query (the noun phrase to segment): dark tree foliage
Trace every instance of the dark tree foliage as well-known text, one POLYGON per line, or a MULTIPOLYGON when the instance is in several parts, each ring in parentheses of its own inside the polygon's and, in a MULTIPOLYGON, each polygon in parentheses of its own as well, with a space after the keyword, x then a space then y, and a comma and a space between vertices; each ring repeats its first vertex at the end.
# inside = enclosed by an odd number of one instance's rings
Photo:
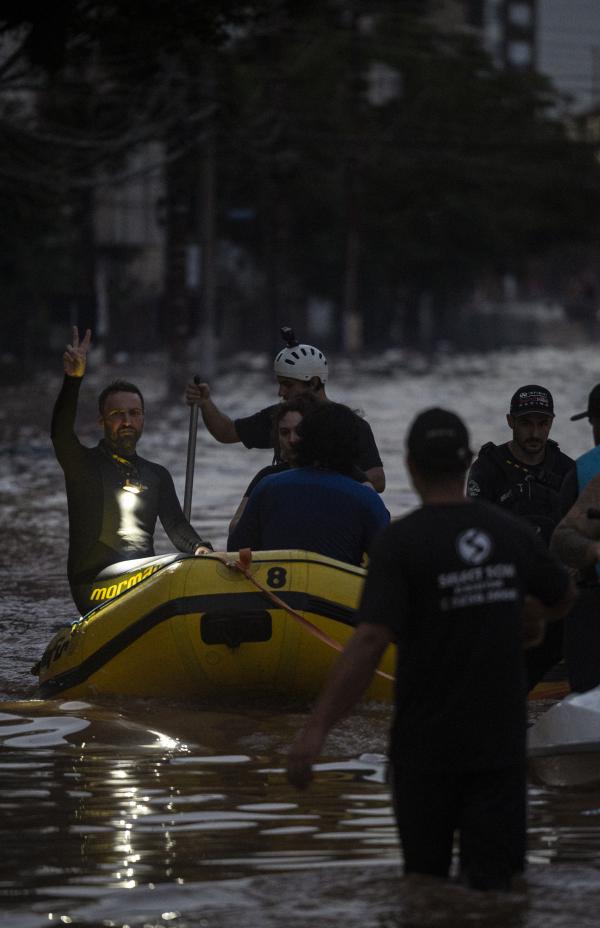
POLYGON ((473 35, 462 30, 440 32, 425 0, 262 0, 251 3, 232 0, 57 0, 53 3, 5 0, 0 3, 0 35, 4 50, 0 66, 0 197, 3 207, 1 276, 8 296, 4 319, 28 313, 41 333, 56 301, 93 302, 93 243, 87 233, 91 197, 100 180, 127 177, 131 155, 150 141, 162 142, 171 216, 179 215, 174 255, 195 235, 202 208, 196 175, 209 135, 216 148, 217 236, 238 245, 258 269, 262 287, 246 293, 229 278, 221 284, 222 331, 236 330, 257 342, 282 321, 302 322, 307 298, 316 294, 341 308, 355 279, 355 302, 369 317, 367 336, 373 344, 386 342, 399 293, 410 294, 409 309, 426 290, 437 304, 451 312, 484 268, 512 266, 573 241, 598 241, 600 204, 599 165, 591 146, 571 140, 556 115, 556 96, 543 78, 496 69, 473 35))
MULTIPOLYGON (((475 39, 462 31, 443 36, 412 6, 379 3, 369 5, 372 17, 352 22, 345 9, 322 6, 311 15, 267 35, 258 52, 254 35, 232 65, 238 81, 232 132, 242 154, 233 173, 236 197, 252 201, 254 189, 270 185, 277 208, 279 237, 285 241, 288 272, 302 280, 302 291, 321 293, 339 304, 344 265, 344 237, 350 221, 356 222, 360 244, 359 304, 367 309, 406 288, 416 293, 429 290, 438 304, 462 297, 482 267, 509 265, 517 270, 527 256, 543 252, 550 245, 580 239, 599 239, 599 169, 592 147, 569 140, 553 110, 556 98, 547 81, 535 75, 497 70, 475 39), (377 104, 369 90, 368 72, 374 63, 386 65, 399 76, 397 95, 377 104), (355 214, 349 215, 349 177, 355 214)), ((376 332, 371 318, 368 329, 383 343, 390 323, 385 313, 376 332)))
POLYGON ((179 0, 175 4, 161 0, 58 0, 52 3, 3 0, 0 6, 0 134, 0 200, 4 217, 0 232, 4 302, 3 325, 8 348, 21 357, 27 345, 43 350, 53 318, 81 316, 82 325, 94 319, 93 238, 91 230, 91 195, 99 183, 129 175, 129 157, 147 142, 163 142, 171 162, 193 151, 215 102, 204 94, 202 62, 207 53, 229 41, 232 30, 249 27, 263 16, 264 3, 247 4, 234 0, 179 0))

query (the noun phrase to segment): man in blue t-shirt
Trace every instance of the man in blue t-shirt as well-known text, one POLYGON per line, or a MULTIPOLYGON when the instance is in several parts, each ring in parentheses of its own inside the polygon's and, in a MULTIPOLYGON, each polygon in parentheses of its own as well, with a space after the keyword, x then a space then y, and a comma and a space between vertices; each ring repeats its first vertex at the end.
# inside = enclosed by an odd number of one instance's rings
POLYGON ((396 642, 398 649, 394 719, 390 747, 394 808, 403 850, 405 872, 447 877, 450 869, 455 831, 460 837, 460 875, 472 888, 508 890, 513 875, 523 870, 525 861, 526 817, 525 737, 526 725, 524 643, 537 643, 548 620, 565 615, 574 595, 569 575, 528 525, 487 502, 464 499, 465 474, 471 459, 467 430, 459 418, 446 410, 431 409, 417 417, 408 434, 407 467, 423 506, 383 530, 373 551, 358 615, 357 630, 341 656, 310 717, 291 748, 287 776, 299 789, 307 786, 329 730, 361 698, 388 644, 396 642))
POLYGON ((377 535, 389 523, 389 513, 378 495, 354 478, 357 442, 356 416, 348 407, 332 402, 318 404, 307 413, 297 428, 299 440, 295 445, 295 466, 290 470, 262 479, 251 493, 244 511, 228 540, 228 551, 248 547, 256 550, 291 549, 308 550, 359 566, 377 535))

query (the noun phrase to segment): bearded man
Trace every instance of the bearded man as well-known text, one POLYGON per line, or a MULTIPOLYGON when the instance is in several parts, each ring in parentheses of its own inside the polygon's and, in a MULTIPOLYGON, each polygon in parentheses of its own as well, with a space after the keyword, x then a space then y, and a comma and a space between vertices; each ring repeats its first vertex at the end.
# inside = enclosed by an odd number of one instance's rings
POLYGON ((138 387, 125 380, 114 381, 99 394, 99 424, 103 430, 103 437, 95 447, 85 447, 74 432, 79 393, 85 372, 91 334, 89 328, 80 342, 78 329, 74 326, 72 338, 63 355, 64 380, 54 408, 51 435, 56 457, 65 475, 69 520, 68 578, 74 601, 82 614, 92 607, 90 596, 94 582, 102 570, 115 563, 155 556, 153 541, 156 522, 158 517, 173 545, 184 553, 202 555, 212 549, 209 542, 203 541, 184 516, 169 472, 163 466, 139 457, 135 449, 144 429, 144 399, 138 387))

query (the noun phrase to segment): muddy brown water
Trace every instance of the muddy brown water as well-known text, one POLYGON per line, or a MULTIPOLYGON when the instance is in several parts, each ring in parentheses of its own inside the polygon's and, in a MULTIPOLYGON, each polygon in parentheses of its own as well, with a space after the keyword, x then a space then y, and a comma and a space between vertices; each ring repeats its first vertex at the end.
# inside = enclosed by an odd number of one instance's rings
MULTIPOLYGON (((141 700, 37 700, 30 668, 55 630, 74 616, 64 573, 67 541, 65 492, 46 432, 60 376, 49 372, 24 387, 6 389, 0 417, 0 517, 2 525, 0 627, 0 926, 27 928, 65 924, 103 926, 189 926, 195 928, 330 926, 507 926, 569 928, 597 925, 600 900, 600 769, 595 782, 593 766, 579 786, 553 786, 534 778, 530 784, 529 864, 527 882, 506 896, 479 894, 452 884, 400 880, 401 860, 385 780, 388 709, 377 705, 362 706, 331 734, 312 789, 299 795, 283 778, 286 751, 304 713, 246 705, 225 709, 141 700)), ((553 391, 558 412, 553 434, 568 453, 579 454, 590 446, 588 423, 570 423, 567 416, 584 408, 588 390, 598 379, 597 357, 590 348, 565 351, 547 349, 474 358, 449 358, 431 370, 394 364, 338 366, 329 395, 364 410, 375 431, 388 475, 385 503, 395 516, 415 505, 402 462, 403 433, 410 419, 419 409, 440 404, 459 410, 470 422, 474 445, 507 438, 504 420, 508 396, 523 382, 542 382, 553 391)), ((199 429, 192 521, 219 547, 224 544, 228 522, 250 477, 269 460, 265 453, 216 444, 199 429)), ((161 399, 164 369, 159 358, 116 372, 138 380, 147 394, 148 416, 141 452, 169 467, 183 496, 188 416, 186 407, 161 399)), ((249 373, 222 377, 214 388, 218 403, 233 413, 251 412, 270 401, 274 392, 267 376, 249 373)), ((113 372, 92 365, 82 399, 79 432, 88 443, 96 441, 93 396, 113 372)), ((170 551, 168 540, 159 534, 157 550, 170 551)))

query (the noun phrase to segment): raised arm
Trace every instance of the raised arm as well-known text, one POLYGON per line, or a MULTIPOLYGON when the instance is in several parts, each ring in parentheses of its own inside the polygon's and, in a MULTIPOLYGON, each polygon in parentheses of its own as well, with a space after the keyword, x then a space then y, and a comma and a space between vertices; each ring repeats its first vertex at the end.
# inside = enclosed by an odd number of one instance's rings
POLYGON ((91 331, 87 329, 84 337, 80 343, 78 330, 75 326, 72 331, 72 343, 67 345, 63 357, 64 380, 54 407, 51 426, 51 436, 56 455, 64 470, 72 465, 77 466, 82 447, 74 431, 80 385, 86 369, 87 354, 91 343, 91 331))
POLYGON ((198 405, 206 428, 215 439, 222 443, 233 443, 241 441, 234 423, 230 417, 220 411, 211 398, 209 385, 205 383, 196 384, 192 381, 186 386, 185 398, 188 405, 198 405))
POLYGON ((81 378, 85 375, 87 356, 91 343, 91 329, 86 329, 84 337, 80 342, 78 327, 74 326, 72 329, 72 339, 71 343, 67 345, 63 357, 63 364, 64 372, 67 376, 81 378))

